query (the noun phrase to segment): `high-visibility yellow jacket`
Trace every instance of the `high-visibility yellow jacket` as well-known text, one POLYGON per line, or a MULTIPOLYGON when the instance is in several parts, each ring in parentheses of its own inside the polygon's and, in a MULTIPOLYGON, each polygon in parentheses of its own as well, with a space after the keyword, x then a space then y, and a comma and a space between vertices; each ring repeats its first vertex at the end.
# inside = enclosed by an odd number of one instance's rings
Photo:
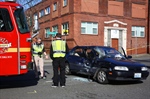
POLYGON ((54 40, 56 41, 52 41, 53 54, 53 58, 64 57, 65 57, 66 53, 66 41, 60 40, 54 40))
MULTIPOLYGON (((33 50, 33 56, 38 56, 38 54, 39 52, 43 53, 44 45, 42 43, 39 47, 37 44, 34 44, 33 47, 34 52, 33 50)), ((43 54, 39 55, 42 56, 42 55, 43 54)))

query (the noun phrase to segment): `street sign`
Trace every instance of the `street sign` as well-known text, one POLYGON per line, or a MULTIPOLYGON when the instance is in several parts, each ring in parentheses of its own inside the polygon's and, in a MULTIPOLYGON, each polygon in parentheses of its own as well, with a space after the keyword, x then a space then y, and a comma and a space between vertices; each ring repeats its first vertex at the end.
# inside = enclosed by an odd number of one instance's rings
POLYGON ((52 32, 48 31, 47 34, 53 36, 51 37, 55 37, 57 32, 53 31, 55 32, 52 32))

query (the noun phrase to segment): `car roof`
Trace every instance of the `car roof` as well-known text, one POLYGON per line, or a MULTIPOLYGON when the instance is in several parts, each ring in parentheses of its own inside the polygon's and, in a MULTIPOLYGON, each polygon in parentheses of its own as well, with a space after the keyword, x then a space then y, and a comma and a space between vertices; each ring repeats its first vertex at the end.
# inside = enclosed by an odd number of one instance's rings
POLYGON ((106 46, 76 46, 73 48, 93 48, 97 47, 102 48, 110 48, 114 49, 112 47, 106 46))

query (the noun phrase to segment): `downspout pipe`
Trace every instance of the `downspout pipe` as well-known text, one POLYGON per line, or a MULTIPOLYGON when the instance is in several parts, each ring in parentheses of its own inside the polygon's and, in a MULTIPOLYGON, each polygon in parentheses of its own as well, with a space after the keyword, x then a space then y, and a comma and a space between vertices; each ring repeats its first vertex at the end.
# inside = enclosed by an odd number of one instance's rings
POLYGON ((150 54, 150 0, 148 0, 148 18, 147 31, 147 53, 150 54))

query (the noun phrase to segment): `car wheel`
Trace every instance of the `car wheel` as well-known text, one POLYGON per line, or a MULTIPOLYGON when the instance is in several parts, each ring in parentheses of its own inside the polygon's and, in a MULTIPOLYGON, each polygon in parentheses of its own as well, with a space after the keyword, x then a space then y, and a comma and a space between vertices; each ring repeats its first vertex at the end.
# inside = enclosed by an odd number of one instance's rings
POLYGON ((67 75, 71 74, 70 69, 70 67, 68 63, 66 63, 65 66, 65 71, 66 75, 67 75))
POLYGON ((108 70, 103 68, 99 70, 97 74, 97 79, 98 83, 105 84, 109 83, 108 82, 107 73, 106 75, 106 71, 108 70))

